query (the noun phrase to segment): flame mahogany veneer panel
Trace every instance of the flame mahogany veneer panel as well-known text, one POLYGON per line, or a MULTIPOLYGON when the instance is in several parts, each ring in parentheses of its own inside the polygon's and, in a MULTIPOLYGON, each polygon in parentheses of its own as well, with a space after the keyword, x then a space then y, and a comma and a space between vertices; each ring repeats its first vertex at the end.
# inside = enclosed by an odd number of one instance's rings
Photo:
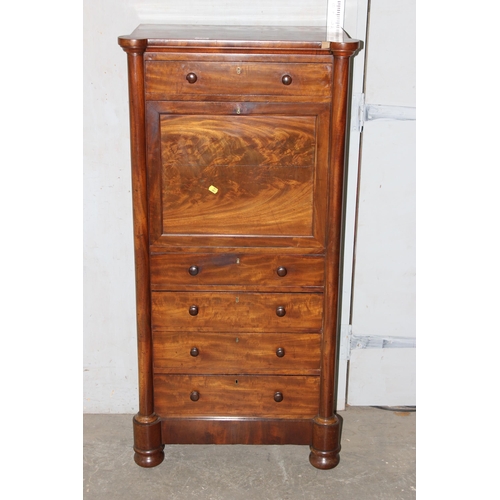
POLYGON ((189 230, 190 234, 295 235, 311 236, 313 223, 313 202, 316 140, 315 133, 315 117, 265 116, 183 116, 161 115, 162 205, 163 234, 178 234, 189 230))

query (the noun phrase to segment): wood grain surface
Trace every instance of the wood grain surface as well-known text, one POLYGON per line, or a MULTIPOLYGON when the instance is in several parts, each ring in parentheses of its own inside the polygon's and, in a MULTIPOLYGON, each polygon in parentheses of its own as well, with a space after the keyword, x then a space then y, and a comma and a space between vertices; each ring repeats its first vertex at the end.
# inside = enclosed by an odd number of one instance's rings
POLYGON ((272 444, 277 445, 286 444, 309 445, 311 441, 312 427, 312 422, 311 418, 299 419, 261 418, 247 418, 238 416, 221 418, 213 417, 191 417, 161 418, 163 443, 168 444, 272 444))
POLYGON ((163 443, 281 443, 311 444, 310 463, 320 469, 329 469, 339 464, 340 419, 335 413, 338 311, 345 148, 348 112, 349 60, 361 45, 341 31, 329 34, 325 28, 140 25, 133 33, 117 40, 128 56, 139 371, 139 411, 134 420, 135 462, 144 467, 156 466, 163 460, 163 443))
POLYGON ((316 121, 314 117, 263 116, 183 116, 161 115, 162 199, 163 233, 181 233, 187 230, 193 234, 245 234, 310 235, 312 231, 314 179, 316 139, 315 134, 316 121))
POLYGON ((259 293, 217 292, 152 292, 152 325, 154 330, 171 331, 239 332, 316 332, 321 331, 323 298, 321 293, 259 293), (285 307, 286 314, 281 317, 276 314, 279 307, 285 307), (199 308, 197 315, 191 315, 189 311, 192 306, 199 308))
POLYGON ((322 250, 325 243, 328 172, 328 126, 330 106, 322 102, 298 103, 255 102, 203 102, 174 101, 170 102, 149 102, 147 106, 147 120, 150 220, 150 242, 156 246, 220 246, 306 248, 322 250))
POLYGON ((271 287, 278 291, 289 288, 302 288, 323 287, 324 269, 324 257, 320 255, 312 255, 266 254, 262 255, 250 253, 230 252, 222 254, 210 253, 192 253, 152 254, 151 259, 151 285, 153 290, 166 290, 179 289, 179 286, 188 287, 220 286, 237 286, 241 288, 251 286, 261 289, 271 287), (278 275, 278 269, 285 269, 286 275, 278 275), (190 274, 190 270, 194 265, 196 274, 190 274))
POLYGON ((157 99, 168 88, 170 94, 234 94, 273 95, 303 95, 324 96, 330 94, 332 75, 332 64, 273 63, 257 63, 244 61, 222 62, 218 64, 196 61, 148 61, 146 65, 147 69, 145 84, 147 99, 157 99), (195 74, 197 80, 193 83, 189 83, 186 77, 190 73, 195 74), (291 83, 285 85, 282 80, 285 75, 291 77, 291 83))
POLYGON ((291 374, 319 375, 320 345, 320 334, 258 333, 243 333, 235 334, 153 331, 154 373, 205 374, 291 374))
POLYGON ((318 411, 319 376, 257 376, 247 375, 225 376, 165 375, 155 374, 154 379, 155 408, 159 417, 188 416, 216 416, 221 417, 236 416, 268 418, 276 417, 285 419, 302 418, 312 418, 318 411), (192 401, 190 396, 194 390, 200 395, 198 401, 192 401), (283 400, 277 403, 274 398, 277 391, 283 395, 283 400))

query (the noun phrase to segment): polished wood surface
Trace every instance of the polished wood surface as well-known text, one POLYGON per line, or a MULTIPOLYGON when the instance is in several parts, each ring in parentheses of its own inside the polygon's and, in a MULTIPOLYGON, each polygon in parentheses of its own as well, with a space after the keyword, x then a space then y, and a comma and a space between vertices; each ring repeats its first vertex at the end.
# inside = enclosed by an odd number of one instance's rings
POLYGON ((315 151, 315 117, 269 116, 177 116, 165 115, 160 118, 162 169, 162 209, 163 233, 181 233, 188 229, 191 234, 228 234, 261 235, 265 234, 306 235, 312 234, 315 151))
POLYGON ((304 103, 208 102, 162 101, 147 104, 148 127, 150 224, 152 243, 159 246, 181 246, 303 247, 323 251, 325 247, 325 219, 327 210, 329 106, 321 102, 304 103))
POLYGON ((201 443, 208 444, 264 444, 283 445, 287 444, 304 445, 309 445, 311 441, 312 423, 311 418, 301 419, 250 418, 233 417, 215 418, 210 417, 202 418, 198 417, 192 418, 184 416, 179 418, 162 418, 162 439, 165 444, 197 444, 201 443))
POLYGON ((152 254, 151 259, 151 288, 155 290, 206 289, 207 286, 233 286, 242 289, 255 289, 272 288, 276 291, 283 291, 289 288, 300 291, 311 289, 322 291, 324 276, 324 257, 320 255, 291 255, 234 253, 228 252, 222 254, 200 253, 152 254))
POLYGON ((248 50, 255 50, 279 52, 322 51, 330 49, 342 48, 353 53, 358 49, 359 42, 350 38, 346 33, 340 30, 329 33, 325 27, 319 26, 223 26, 201 25, 176 25, 144 24, 137 27, 132 34, 119 37, 119 43, 125 50, 136 47, 139 41, 146 41, 148 50, 158 51, 170 49, 199 50, 209 51, 248 50))
POLYGON ((135 461, 144 468, 156 466, 164 459, 163 445, 173 443, 310 444, 310 463, 321 470, 335 467, 339 461, 341 420, 335 413, 335 402, 340 257, 349 64, 360 44, 342 32, 310 27, 191 26, 141 25, 132 33, 117 40, 128 56, 139 372, 139 413, 133 418, 135 461))
POLYGON ((321 335, 312 333, 303 334, 297 333, 211 333, 154 331, 153 336, 154 358, 154 373, 177 374, 187 373, 194 374, 238 374, 242 372, 242 366, 247 374, 319 375, 320 345, 321 335))
POLYGON ((249 417, 290 419, 297 418, 312 418, 317 414, 318 406, 319 376, 266 376, 236 375, 232 376, 216 375, 201 376, 195 375, 172 375, 154 374, 155 408, 159 417, 216 417, 249 417), (278 392, 282 395, 282 399, 276 396, 278 392))
POLYGON ((194 292, 152 292, 152 326, 154 330, 172 331, 187 330, 214 332, 320 332, 322 324, 323 295, 318 293, 282 293, 194 292))
POLYGON ((332 64, 267 63, 242 61, 224 62, 215 65, 211 62, 195 61, 158 62, 146 62, 147 76, 145 84, 145 91, 149 99, 154 99, 158 95, 163 95, 166 86, 175 94, 240 94, 285 95, 289 96, 302 95, 326 96, 330 94, 332 75, 332 64))

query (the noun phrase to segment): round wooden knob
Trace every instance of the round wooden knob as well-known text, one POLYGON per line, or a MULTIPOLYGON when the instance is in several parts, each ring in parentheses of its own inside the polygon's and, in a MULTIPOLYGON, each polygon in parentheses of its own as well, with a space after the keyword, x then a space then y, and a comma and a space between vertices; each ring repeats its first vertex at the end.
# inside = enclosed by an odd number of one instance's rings
POLYGON ((198 266, 194 265, 189 268, 189 273, 191 276, 195 276, 199 273, 199 269, 198 266))
POLYGON ((186 75, 186 79, 190 84, 194 84, 197 80, 197 76, 196 74, 191 72, 186 75))
POLYGON ((189 309, 189 314, 193 316, 196 316, 198 313, 198 306, 194 305, 191 305, 189 309))
POLYGON ((278 276, 282 277, 286 276, 287 272, 287 269, 285 267, 281 266, 277 268, 277 272, 278 276))
POLYGON ((290 85, 292 82, 292 78, 291 76, 287 74, 282 77, 282 83, 285 85, 290 85))
POLYGON ((199 352, 198 348, 196 347, 192 347, 190 351, 190 355, 194 357, 198 356, 199 352))
POLYGON ((200 395, 198 391, 192 391, 190 395, 190 399, 193 401, 198 401, 200 397, 200 395))
POLYGON ((286 312, 285 308, 282 306, 278 306, 276 309, 276 314, 278 317, 282 317, 285 316, 286 312))
POLYGON ((283 394, 280 392, 276 392, 274 395, 274 399, 276 402, 280 402, 283 401, 283 394))
POLYGON ((285 355, 285 349, 281 347, 278 347, 276 351, 276 355, 281 358, 282 357, 285 355))

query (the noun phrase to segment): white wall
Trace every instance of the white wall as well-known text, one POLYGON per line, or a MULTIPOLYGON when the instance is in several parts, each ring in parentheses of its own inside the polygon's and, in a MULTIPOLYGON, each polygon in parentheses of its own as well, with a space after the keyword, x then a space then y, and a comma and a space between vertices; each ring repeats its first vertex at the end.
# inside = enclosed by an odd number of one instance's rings
POLYGON ((236 24, 282 24, 325 25, 327 1, 254 0, 250 1, 216 0, 150 1, 84 0, 84 313, 84 343, 83 347, 84 377, 84 412, 102 412, 133 413, 137 412, 137 373, 131 196, 126 55, 117 44, 117 37, 131 32, 138 24, 152 22, 199 24, 205 23, 236 24))
POLYGON ((128 119, 127 72, 125 54, 117 44, 117 36, 132 29, 137 20, 133 8, 122 2, 110 0, 103 2, 86 1, 84 5, 84 342, 83 346, 84 368, 84 412, 135 412, 137 386, 133 252, 128 119))
POLYGON ((415 253, 416 207, 415 192, 416 154, 415 145, 416 121, 398 119, 413 116, 415 104, 415 0, 380 0, 371 3, 367 52, 365 101, 367 105, 383 105, 386 118, 365 121, 363 132, 359 181, 358 210, 352 308, 352 335, 347 402, 352 405, 415 405, 416 325, 415 308, 416 298, 415 253))

